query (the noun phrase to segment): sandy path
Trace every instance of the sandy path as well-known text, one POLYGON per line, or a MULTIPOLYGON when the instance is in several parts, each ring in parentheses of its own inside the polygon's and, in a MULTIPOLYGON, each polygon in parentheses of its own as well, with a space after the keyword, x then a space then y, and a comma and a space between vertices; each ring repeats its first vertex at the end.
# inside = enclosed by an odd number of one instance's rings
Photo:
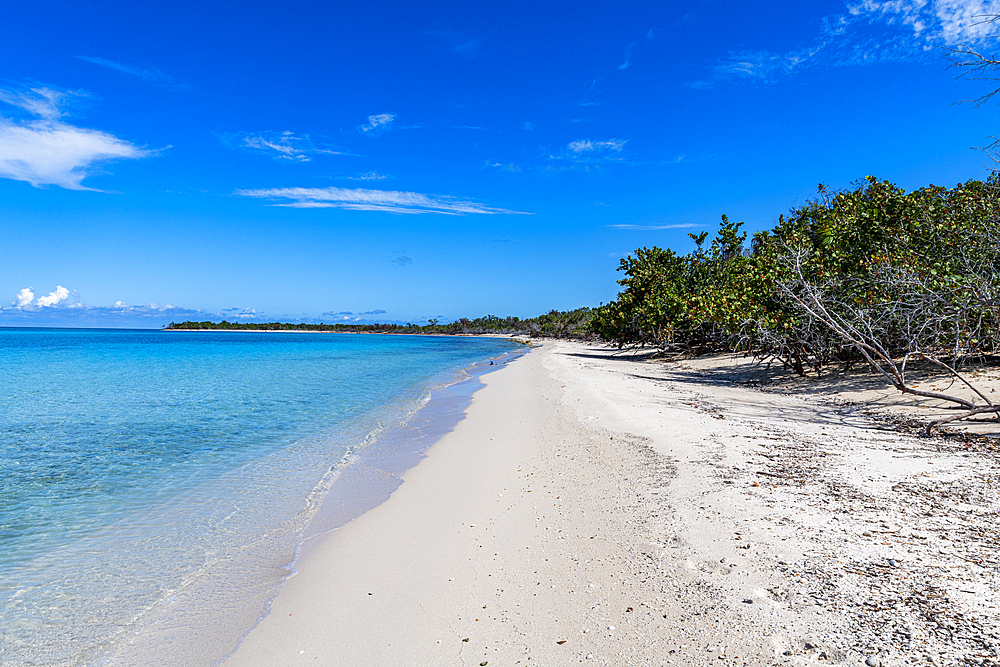
POLYGON ((388 502, 330 535, 308 556, 274 602, 271 614, 248 637, 227 665, 542 665, 597 664, 601 665, 871 663, 993 664, 998 648, 997 549, 1000 470, 995 456, 938 440, 896 434, 856 413, 814 400, 742 388, 715 370, 623 359, 600 347, 555 341, 486 377, 463 422, 432 448, 388 502))

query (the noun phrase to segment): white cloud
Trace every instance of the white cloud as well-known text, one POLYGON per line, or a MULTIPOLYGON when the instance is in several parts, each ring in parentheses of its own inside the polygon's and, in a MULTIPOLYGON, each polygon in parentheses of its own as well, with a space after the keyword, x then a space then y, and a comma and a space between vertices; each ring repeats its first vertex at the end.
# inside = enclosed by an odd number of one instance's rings
POLYGON ((419 194, 414 192, 329 187, 325 188, 281 188, 236 190, 238 196, 277 200, 277 205, 299 208, 336 208, 354 210, 386 211, 396 213, 436 213, 456 215, 469 214, 515 214, 520 212, 486 206, 478 202, 451 197, 419 194))
POLYGON ((934 13, 939 22, 939 31, 946 44, 953 45, 971 43, 982 43, 998 36, 1000 26, 994 20, 1000 13, 1000 2, 976 0, 937 0, 933 4, 934 13))
POLYGON ((37 300, 35 304, 41 307, 52 307, 66 302, 70 296, 70 291, 66 288, 62 286, 57 286, 56 289, 46 296, 40 297, 37 300))
POLYGON ((713 79, 693 83, 692 87, 709 87, 721 80, 742 79, 769 83, 815 64, 838 65, 859 65, 887 61, 908 61, 920 58, 940 47, 980 47, 991 44, 1000 34, 1000 23, 994 20, 1000 13, 1000 0, 862 0, 845 4, 845 13, 823 17, 821 30, 807 46, 783 52, 773 52, 765 49, 733 51, 713 67, 713 79))
POLYGON ((30 304, 34 298, 34 294, 30 288, 22 288, 15 296, 15 300, 12 305, 18 308, 21 308, 30 304))
POLYGON ((1000 13, 1000 3, 993 0, 865 0, 847 7, 851 16, 872 21, 883 21, 889 24, 906 26, 918 36, 946 45, 969 44, 981 42, 998 34, 997 26, 991 19, 1000 13))
MULTIPOLYGON (((75 309, 84 308, 77 293, 58 284, 55 289, 47 295, 36 298, 32 289, 28 287, 22 289, 15 295, 15 299, 12 303, 12 308, 6 310, 16 310, 28 313, 37 312, 43 309, 75 309)), ((5 310, 0 307, 0 311, 5 310)))
POLYGON ((390 127, 397 115, 389 113, 381 113, 383 114, 372 115, 368 117, 369 124, 359 126, 359 130, 365 133, 369 133, 373 136, 377 136, 390 127))
POLYGON ((67 94, 44 88, 36 88, 27 93, 0 89, 0 101, 19 107, 39 118, 35 120, 20 121, 0 115, 0 177, 27 182, 36 187, 50 184, 73 190, 86 190, 81 181, 91 173, 97 163, 117 159, 136 159, 154 154, 107 133, 96 130, 76 127, 61 121, 61 105, 67 94))
POLYGON ((589 153, 616 152, 621 152, 628 140, 612 139, 604 141, 593 141, 588 139, 571 142, 567 147, 576 154, 589 153))

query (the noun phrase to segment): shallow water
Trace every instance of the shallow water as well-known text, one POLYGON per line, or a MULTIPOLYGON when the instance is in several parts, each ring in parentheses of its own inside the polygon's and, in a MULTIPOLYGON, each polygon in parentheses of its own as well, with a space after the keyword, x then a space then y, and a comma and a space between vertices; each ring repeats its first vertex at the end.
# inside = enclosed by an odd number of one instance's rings
POLYGON ((236 639, 253 625, 286 575, 302 537, 329 529, 383 498, 395 486, 386 479, 409 465, 434 430, 433 409, 419 412, 434 388, 454 382, 464 368, 516 348, 507 340, 470 338, 279 333, 0 329, 0 606, 0 665, 142 664, 122 656, 141 656, 154 645, 160 664, 216 661, 234 648, 236 639), (191 634, 197 634, 200 655, 191 654, 191 634))

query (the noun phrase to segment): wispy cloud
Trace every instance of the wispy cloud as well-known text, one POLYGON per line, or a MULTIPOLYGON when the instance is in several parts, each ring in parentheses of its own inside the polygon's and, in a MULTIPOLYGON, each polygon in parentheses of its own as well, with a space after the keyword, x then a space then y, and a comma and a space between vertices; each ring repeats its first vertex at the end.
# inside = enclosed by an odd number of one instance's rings
POLYGON ((597 141, 588 139, 584 139, 571 142, 568 146, 569 150, 576 154, 620 153, 623 149, 628 140, 612 139, 597 141))
POLYGON ((147 83, 186 90, 190 87, 169 75, 154 67, 131 65, 100 57, 86 56, 73 56, 78 59, 96 65, 132 76, 137 77, 147 83))
POLYGON ((523 170, 522 166, 515 163, 487 162, 485 164, 488 168, 497 169, 502 171, 515 172, 520 172, 523 170))
POLYGON ((0 101, 22 109, 33 115, 49 121, 59 120, 64 114, 63 108, 68 100, 75 97, 86 97, 86 93, 79 91, 61 91, 43 87, 26 90, 0 89, 0 101))
POLYGON ((824 17, 818 32, 806 45, 795 49, 779 52, 762 49, 733 50, 710 68, 713 75, 709 79, 692 83, 692 87, 710 87, 727 81, 744 80, 759 83, 772 83, 784 77, 817 65, 848 66, 890 61, 904 62, 922 58, 935 51, 935 47, 983 46, 1000 36, 1000 24, 991 19, 1000 14, 1000 0, 862 0, 846 4, 843 13, 824 17))
POLYGON ((249 148, 267 151, 275 151, 277 154, 276 158, 300 161, 309 161, 309 157, 301 150, 297 149, 290 145, 288 136, 284 136, 277 141, 270 140, 262 136, 248 136, 244 138, 244 145, 249 148))
MULTIPOLYGON (((621 163, 625 162, 622 152, 628 140, 614 138, 603 140, 593 140, 588 138, 570 142, 559 154, 550 154, 547 158, 551 161, 556 161, 572 165, 568 167, 555 167, 556 172, 567 169, 598 167, 602 164, 621 163)), ((551 165, 545 169, 552 172, 551 165)))
POLYGON ((363 210, 413 214, 422 213, 434 213, 455 215, 474 214, 524 214, 521 212, 487 206, 478 202, 452 197, 420 194, 413 192, 329 187, 325 188, 292 188, 246 189, 235 191, 238 196, 272 200, 277 202, 273 205, 300 208, 335 208, 351 210, 363 210))
POLYGON ((681 154, 669 158, 647 159, 639 159, 626 153, 625 148, 629 140, 613 139, 599 141, 584 139, 569 143, 567 147, 556 153, 546 152, 539 156, 542 161, 522 164, 493 161, 483 161, 483 168, 511 172, 539 172, 551 175, 568 172, 583 171, 601 173, 606 165, 617 165, 623 167, 658 167, 693 162, 715 161, 717 156, 711 155, 696 156, 693 160, 681 154))
POLYGON ((631 63, 634 50, 644 41, 647 43, 651 43, 654 39, 655 33, 654 29, 650 29, 647 33, 644 40, 636 40, 628 44, 625 50, 625 58, 623 63, 616 68, 620 71, 623 71, 631 67, 631 63))
POLYGON ((696 224, 679 224, 657 225, 623 224, 614 224, 605 226, 609 228, 625 230, 646 231, 661 230, 680 229, 695 228, 701 226, 696 224))
POLYGON ((77 127, 62 121, 66 100, 71 97, 82 97, 86 94, 76 91, 60 91, 42 87, 26 90, 0 89, 0 101, 24 111, 35 118, 13 119, 0 114, 0 177, 27 182, 35 187, 54 185, 73 190, 91 190, 82 185, 82 180, 94 172, 98 164, 117 159, 136 159, 153 155, 155 151, 144 149, 102 131, 77 127))
POLYGON ((447 50, 463 57, 468 58, 476 57, 480 48, 480 43, 475 39, 458 33, 436 30, 425 30, 424 34, 438 39, 445 43, 447 50))
POLYGON ((377 136, 390 128, 392 123, 396 119, 396 114, 386 113, 368 116, 368 124, 358 126, 358 130, 371 136, 377 136))
POLYGON ((349 180, 364 181, 380 181, 390 179, 392 175, 382 174, 376 171, 371 171, 355 175, 357 176, 348 177, 349 180))
POLYGON ((275 159, 298 162, 309 162, 315 155, 354 155, 354 154, 330 148, 318 147, 309 135, 297 135, 289 131, 224 135, 220 136, 224 143, 233 148, 241 148, 269 155, 275 159))
POLYGON ((754 80, 760 82, 771 82, 782 76, 790 74, 806 64, 819 52, 819 47, 788 52, 782 54, 765 51, 742 51, 730 53, 727 59, 713 66, 714 73, 721 78, 733 78, 754 80))
POLYGON ((593 99, 594 97, 598 96, 603 92, 599 85, 604 78, 603 75, 593 78, 583 100, 578 105, 585 107, 599 106, 601 103, 593 99))

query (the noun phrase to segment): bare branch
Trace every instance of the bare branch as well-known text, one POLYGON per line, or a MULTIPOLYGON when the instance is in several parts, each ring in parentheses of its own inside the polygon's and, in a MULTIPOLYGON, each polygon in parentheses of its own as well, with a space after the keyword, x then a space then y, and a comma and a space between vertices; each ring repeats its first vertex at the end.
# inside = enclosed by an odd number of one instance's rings
MULTIPOLYGON (((985 55, 968 46, 961 45, 957 47, 943 47, 950 53, 945 57, 952 63, 949 67, 957 68, 960 72, 957 77, 978 81, 1000 81, 1000 77, 992 76, 984 76, 984 74, 993 70, 1000 69, 1000 61, 990 56, 985 55)), ((968 100, 962 100, 958 102, 972 102, 977 108, 989 100, 1000 91, 1000 86, 979 97, 968 100)), ((998 17, 994 17, 990 20, 985 22, 995 22, 998 17)))

